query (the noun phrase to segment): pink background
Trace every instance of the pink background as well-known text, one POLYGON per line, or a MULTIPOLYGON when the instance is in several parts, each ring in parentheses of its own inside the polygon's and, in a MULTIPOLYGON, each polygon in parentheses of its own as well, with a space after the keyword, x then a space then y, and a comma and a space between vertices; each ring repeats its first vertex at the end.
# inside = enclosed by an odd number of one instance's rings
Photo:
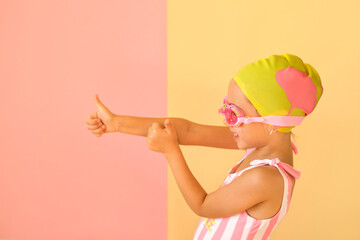
POLYGON ((114 1, 86 0, 46 1, 0 1, 0 123, 1 127, 0 142, 0 238, 46 240, 67 239, 167 239, 167 184, 166 161, 162 155, 147 149, 146 138, 119 133, 105 134, 100 139, 91 134, 86 127, 86 116, 96 111, 94 97, 98 93, 103 103, 116 114, 154 117, 166 116, 167 75, 166 70, 166 1, 114 1))

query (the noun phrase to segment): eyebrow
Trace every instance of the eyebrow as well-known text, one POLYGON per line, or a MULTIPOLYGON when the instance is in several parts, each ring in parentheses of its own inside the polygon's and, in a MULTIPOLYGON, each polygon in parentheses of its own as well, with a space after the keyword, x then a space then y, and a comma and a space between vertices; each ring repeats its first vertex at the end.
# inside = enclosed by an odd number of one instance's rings
POLYGON ((227 100, 228 104, 236 105, 237 107, 237 105, 229 101, 228 102, 227 100))
POLYGON ((243 109, 243 108, 234 103, 228 101, 228 104, 231 104, 236 106, 242 109, 243 109))

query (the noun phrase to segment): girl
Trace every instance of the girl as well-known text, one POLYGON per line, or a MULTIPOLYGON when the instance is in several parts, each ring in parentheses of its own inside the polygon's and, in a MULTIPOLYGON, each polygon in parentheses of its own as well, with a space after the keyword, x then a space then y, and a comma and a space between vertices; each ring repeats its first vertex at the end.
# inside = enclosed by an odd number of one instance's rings
POLYGON ((87 118, 87 128, 95 135, 99 137, 105 133, 120 132, 147 137, 147 145, 149 149, 163 153, 171 169, 177 184, 184 198, 191 209, 197 214, 202 217, 193 239, 269 239, 271 233, 287 213, 295 182, 300 176, 300 171, 293 168, 293 156, 292 151, 297 152, 296 146, 291 142, 291 129, 300 124, 303 119, 314 110, 322 94, 323 90, 319 75, 311 65, 305 63, 297 56, 290 54, 281 54, 263 58, 244 67, 230 80, 227 94, 219 111, 225 118, 225 126, 211 126, 198 124, 181 118, 147 118, 117 115, 112 113, 96 96, 95 101, 98 110, 87 118), (207 193, 198 182, 189 169, 179 146, 180 145, 196 145, 221 148, 246 150, 241 160, 229 171, 228 175, 219 189, 211 193, 207 193))

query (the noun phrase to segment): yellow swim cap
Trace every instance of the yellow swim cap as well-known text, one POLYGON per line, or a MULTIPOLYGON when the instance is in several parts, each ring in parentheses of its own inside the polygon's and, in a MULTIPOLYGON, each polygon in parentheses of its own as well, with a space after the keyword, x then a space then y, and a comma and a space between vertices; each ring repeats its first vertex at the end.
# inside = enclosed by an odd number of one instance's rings
MULTIPOLYGON (((314 110, 323 92, 320 76, 316 70, 309 64, 304 63, 299 57, 291 54, 283 54, 279 55, 272 55, 266 59, 264 58, 249 64, 242 68, 233 78, 249 100, 258 111, 262 117, 269 116, 306 116, 314 110)), ((274 126, 279 132, 290 132, 295 126, 288 127, 274 126)))

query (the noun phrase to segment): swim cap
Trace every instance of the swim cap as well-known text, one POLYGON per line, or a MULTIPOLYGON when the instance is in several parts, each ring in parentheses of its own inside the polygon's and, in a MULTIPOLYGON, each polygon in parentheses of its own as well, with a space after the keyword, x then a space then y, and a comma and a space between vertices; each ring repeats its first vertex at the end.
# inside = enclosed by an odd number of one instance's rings
MULTIPOLYGON (((264 58, 249 64, 242 68, 233 78, 249 100, 257 110, 262 117, 269 116, 306 116, 314 110, 323 92, 320 76, 316 70, 309 64, 305 63, 297 56, 290 54, 283 54, 279 55, 272 55, 266 59, 264 58)), ((275 126, 274 128, 281 132, 289 132, 296 126, 287 127, 275 126)))

